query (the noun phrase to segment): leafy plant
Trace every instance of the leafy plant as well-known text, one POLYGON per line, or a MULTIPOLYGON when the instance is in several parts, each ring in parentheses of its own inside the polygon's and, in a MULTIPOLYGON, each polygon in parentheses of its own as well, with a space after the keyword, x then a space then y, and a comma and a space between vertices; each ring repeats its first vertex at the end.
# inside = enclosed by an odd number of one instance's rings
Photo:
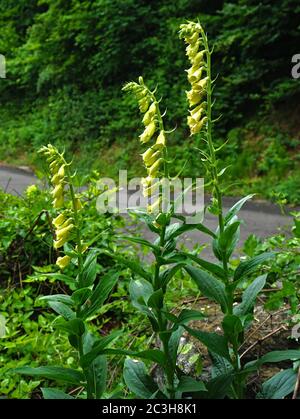
MULTIPOLYGON (((101 398, 106 387, 107 365, 105 353, 107 346, 118 337, 119 331, 106 336, 99 337, 92 334, 87 327, 87 320, 100 309, 118 280, 118 272, 110 271, 97 280, 99 267, 96 260, 100 250, 94 249, 88 250, 89 245, 83 242, 81 236, 81 228, 83 215, 83 206, 75 191, 69 164, 54 146, 48 145, 40 150, 47 158, 51 174, 53 205, 59 212, 53 223, 55 230, 54 249, 60 249, 64 247, 65 256, 59 256, 56 263, 62 271, 71 263, 75 266, 75 274, 73 278, 66 278, 70 283, 73 279, 74 291, 71 295, 57 294, 41 297, 42 300, 46 300, 51 308, 55 311, 58 316, 55 323, 56 328, 67 333, 70 344, 77 352, 77 369, 66 368, 59 366, 23 367, 15 369, 16 373, 37 377, 41 377, 71 385, 84 386, 87 398, 101 398)), ((44 398, 72 398, 59 390, 42 388, 44 398)), ((65 274, 54 273, 49 275, 64 279, 65 274)))

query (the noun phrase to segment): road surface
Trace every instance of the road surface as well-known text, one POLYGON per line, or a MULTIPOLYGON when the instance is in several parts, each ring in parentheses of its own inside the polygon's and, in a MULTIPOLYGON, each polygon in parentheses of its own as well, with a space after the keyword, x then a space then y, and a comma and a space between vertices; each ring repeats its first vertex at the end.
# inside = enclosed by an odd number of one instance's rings
MULTIPOLYGON (((259 237, 264 238, 275 234, 279 231, 288 231, 292 223, 292 219, 290 216, 281 214, 279 209, 276 205, 263 201, 252 201, 246 203, 240 213, 240 217, 244 222, 241 228, 241 239, 239 244, 241 247, 243 243, 250 234, 254 234, 259 237)), ((37 182, 36 177, 30 172, 18 168, 0 167, 0 188, 4 189, 8 192, 14 194, 22 194, 26 187, 37 182)), ((181 240, 190 248, 197 244, 207 243, 208 237, 197 231, 193 231, 186 234, 181 240)), ((205 218, 205 225, 212 229, 216 228, 216 218, 208 213, 205 218)), ((233 205, 239 198, 224 197, 224 209, 225 211, 233 205)), ((208 248, 204 250, 202 255, 211 258, 211 250, 208 248)), ((147 230, 142 233, 148 239, 152 239, 152 233, 147 230)))

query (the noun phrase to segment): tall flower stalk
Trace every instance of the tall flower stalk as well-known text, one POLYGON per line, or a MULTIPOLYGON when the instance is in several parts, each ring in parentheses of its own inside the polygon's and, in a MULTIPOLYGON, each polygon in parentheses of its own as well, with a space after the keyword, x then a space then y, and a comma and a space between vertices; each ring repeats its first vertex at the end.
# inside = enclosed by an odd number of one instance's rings
MULTIPOLYGON (((118 331, 102 338, 89 332, 88 321, 101 307, 116 284, 119 275, 116 271, 109 272, 98 279, 98 270, 97 257, 99 253, 99 249, 88 249, 88 245, 82 242, 81 231, 84 214, 84 207, 79 197, 75 192, 71 163, 65 160, 64 153, 60 153, 57 148, 50 144, 39 151, 46 157, 49 167, 51 178, 53 205, 58 214, 53 221, 55 232, 54 248, 62 252, 62 256, 58 257, 56 263, 61 270, 67 269, 68 265, 72 265, 71 276, 64 273, 56 273, 50 274, 52 278, 62 279, 73 285, 71 295, 63 294, 44 296, 39 299, 46 301, 58 316, 55 322, 55 327, 67 334, 70 343, 77 352, 77 369, 66 368, 59 366, 44 366, 36 368, 25 367, 16 369, 18 373, 31 376, 35 376, 56 381, 65 381, 66 385, 71 385, 83 390, 83 396, 89 399, 97 399, 102 397, 105 390, 107 374, 106 348, 119 334, 118 331)), ((44 398, 76 398, 54 388, 42 388, 44 398)))
MULTIPOLYGON (((205 335, 205 343, 214 355, 222 358, 224 363, 230 361, 231 389, 227 394, 234 398, 243 398, 247 373, 243 373, 239 349, 244 340, 244 331, 249 325, 257 293, 262 289, 266 280, 266 275, 257 278, 244 293, 242 303, 235 306, 235 291, 239 284, 262 263, 273 255, 267 253, 249 262, 241 263, 235 271, 230 269, 230 258, 236 247, 239 238, 240 222, 237 216, 238 212, 242 206, 252 195, 244 198, 236 204, 224 215, 222 200, 222 191, 221 178, 226 169, 221 169, 213 139, 213 122, 212 112, 213 104, 212 100, 213 86, 211 66, 212 51, 210 50, 207 35, 199 22, 189 22, 180 26, 180 37, 187 43, 186 52, 192 66, 187 72, 191 88, 187 94, 190 110, 188 118, 188 124, 192 135, 201 135, 197 142, 199 152, 205 165, 212 189, 212 203, 209 210, 218 216, 218 227, 214 235, 212 246, 214 254, 221 263, 223 270, 217 265, 211 265, 207 271, 189 266, 184 267, 196 282, 200 290, 206 295, 219 303, 224 314, 222 325, 224 336, 205 335), (225 345, 223 351, 212 350, 211 344, 214 339, 218 341, 220 346, 225 345), (214 275, 209 275, 208 271, 214 275)), ((203 342, 203 334, 194 331, 189 329, 190 333, 203 342)))

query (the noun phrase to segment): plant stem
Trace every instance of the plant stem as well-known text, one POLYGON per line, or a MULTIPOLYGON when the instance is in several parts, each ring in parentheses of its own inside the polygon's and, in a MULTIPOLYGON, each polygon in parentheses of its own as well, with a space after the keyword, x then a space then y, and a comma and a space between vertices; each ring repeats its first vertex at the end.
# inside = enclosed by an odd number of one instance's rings
MULTIPOLYGON (((207 66, 206 70, 207 74, 207 141, 209 149, 210 154, 210 158, 211 172, 213 180, 214 190, 218 205, 218 216, 219 228, 221 234, 224 230, 223 205, 222 198, 222 193, 220 189, 219 183, 219 179, 217 169, 217 162, 215 150, 213 143, 212 136, 213 121, 212 120, 212 84, 211 61, 211 56, 212 54, 209 48, 207 36, 202 28, 202 32, 201 32, 207 57, 207 66)), ((228 276, 228 262, 225 256, 224 256, 222 261, 224 270, 226 274, 227 282, 229 281, 228 276)))

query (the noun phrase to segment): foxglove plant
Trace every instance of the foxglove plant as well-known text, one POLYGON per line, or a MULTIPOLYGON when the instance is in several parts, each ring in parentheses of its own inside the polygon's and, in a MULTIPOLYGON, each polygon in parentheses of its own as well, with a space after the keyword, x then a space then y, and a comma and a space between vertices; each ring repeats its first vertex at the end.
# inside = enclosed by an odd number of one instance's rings
MULTIPOLYGON (((110 272, 98 279, 98 271, 97 258, 99 250, 90 248, 87 243, 83 243, 81 236, 82 219, 84 215, 84 204, 76 194, 73 182, 74 176, 71 172, 71 164, 65 160, 64 154, 59 152, 54 146, 49 145, 39 150, 47 159, 51 176, 53 207, 59 212, 53 222, 55 234, 54 248, 61 251, 62 255, 58 257, 56 263, 61 271, 71 264, 73 265, 74 278, 62 273, 49 274, 52 278, 61 279, 68 283, 72 283, 74 291, 70 295, 58 294, 41 297, 40 300, 46 300, 51 308, 56 312, 58 316, 55 322, 55 327, 67 333, 70 343, 77 353, 78 369, 65 368, 60 366, 42 366, 35 368, 25 367, 16 369, 15 372, 26 375, 39 377, 64 383, 84 389, 83 395, 90 399, 96 399, 101 398, 105 390, 107 370, 106 352, 110 343, 120 335, 118 331, 104 337, 95 336, 88 330, 88 321, 101 307, 116 284, 118 277, 118 272, 110 272)), ((75 398, 58 389, 52 388, 42 388, 44 398, 75 398)))
POLYGON ((148 205, 145 211, 133 211, 138 216, 158 238, 153 242, 137 237, 125 237, 127 240, 144 245, 152 251, 155 261, 153 265, 145 268, 137 261, 127 259, 115 255, 119 261, 130 268, 134 274, 141 278, 131 280, 129 289, 132 302, 135 307, 148 317, 154 333, 159 339, 159 349, 151 349, 140 354, 140 358, 145 358, 159 364, 164 374, 164 385, 158 385, 147 372, 144 362, 137 362, 127 358, 124 369, 124 378, 130 390, 140 397, 145 398, 155 397, 160 398, 180 398, 182 394, 192 388, 198 391, 205 390, 204 384, 184 375, 177 367, 177 352, 184 325, 193 319, 203 319, 202 313, 192 310, 183 310, 176 316, 172 313, 165 300, 168 284, 187 259, 187 255, 179 254, 176 248, 176 242, 179 236, 189 230, 198 229, 210 234, 209 230, 201 224, 187 224, 184 216, 176 215, 174 202, 169 203, 168 209, 163 211, 163 198, 160 192, 160 187, 165 180, 170 180, 168 167, 166 134, 170 133, 165 130, 163 118, 155 92, 148 88, 140 76, 139 83, 131 82, 125 85, 123 90, 134 94, 139 104, 140 110, 143 114, 144 131, 140 136, 140 142, 148 147, 141 155, 147 171, 147 177, 142 180, 144 197, 154 197, 154 203, 148 205), (136 376, 140 380, 148 383, 147 388, 142 388, 136 385, 136 376), (176 218, 180 219, 181 223, 171 221, 176 218))
MULTIPOLYGON (((212 203, 209 210, 218 217, 218 229, 213 233, 212 250, 219 263, 198 267, 188 265, 183 266, 198 286, 203 295, 219 304, 224 315, 222 323, 223 335, 195 330, 185 326, 187 331, 207 346, 213 360, 212 381, 208 383, 206 397, 220 397, 241 398, 245 397, 246 377, 266 362, 276 362, 282 359, 299 359, 300 355, 299 351, 272 352, 255 361, 242 366, 242 360, 238 350, 244 342, 244 335, 253 318, 253 310, 257 295, 263 288, 266 282, 267 275, 261 275, 253 281, 244 289, 241 302, 237 303, 235 292, 241 285, 245 286, 247 279, 266 261, 274 256, 272 253, 263 253, 249 260, 240 263, 234 271, 230 266, 230 259, 236 248, 239 238, 241 221, 236 216, 243 205, 252 195, 246 197, 237 202, 225 215, 222 203, 222 176, 227 168, 222 168, 218 155, 219 149, 215 148, 212 135, 213 123, 212 112, 213 104, 212 100, 213 84, 211 70, 211 60, 212 52, 209 47, 207 36, 200 23, 190 22, 180 25, 180 36, 186 43, 186 53, 192 66, 187 70, 188 80, 191 85, 191 90, 186 93, 190 109, 190 114, 187 119, 191 134, 200 136, 199 146, 198 150, 205 165, 209 182, 212 188, 212 203)), ((200 262, 192 258, 196 262, 200 262)))

